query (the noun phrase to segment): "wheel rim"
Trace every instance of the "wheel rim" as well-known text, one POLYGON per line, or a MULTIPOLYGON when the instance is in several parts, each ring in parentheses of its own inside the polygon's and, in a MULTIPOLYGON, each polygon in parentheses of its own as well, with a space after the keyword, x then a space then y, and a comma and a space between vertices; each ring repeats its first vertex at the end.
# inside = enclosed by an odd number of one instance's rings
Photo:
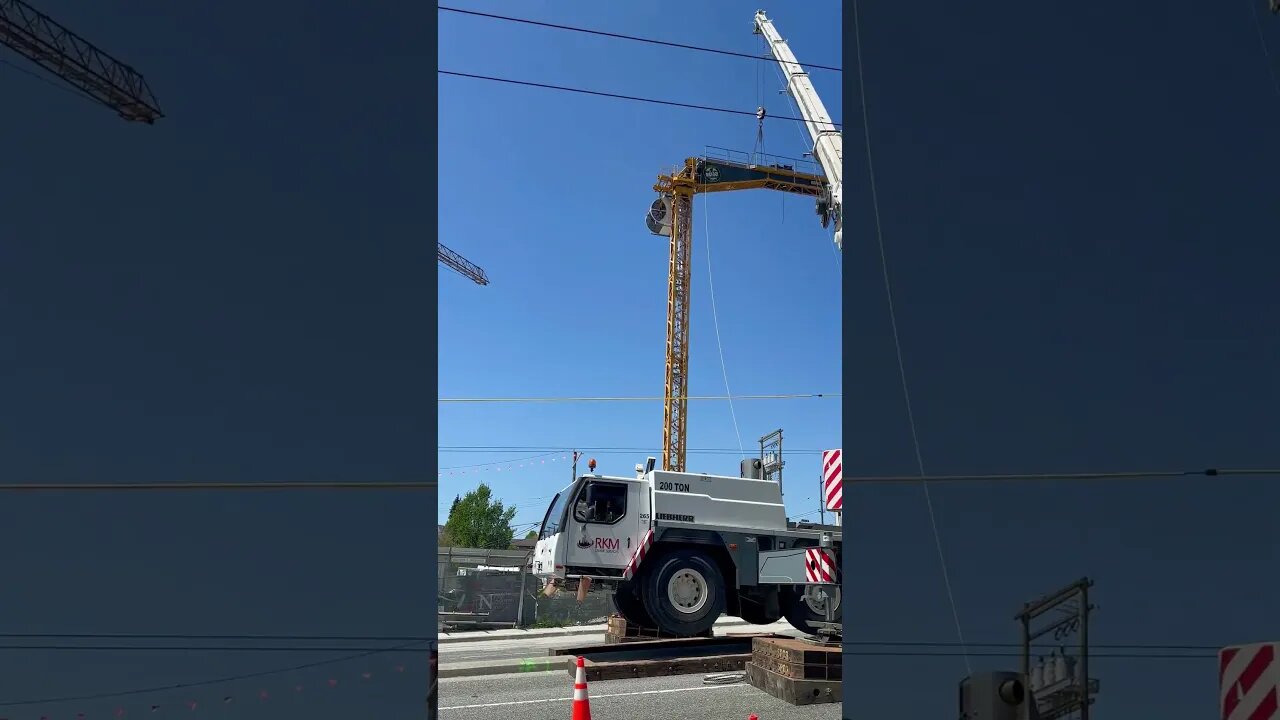
POLYGON ((829 585, 830 586, 812 585, 806 587, 804 593, 804 602, 811 612, 820 617, 825 617, 827 600, 830 596, 835 613, 839 611, 841 599, 841 591, 839 586, 829 585))
POLYGON ((668 583, 668 599, 671 606, 677 611, 684 614, 693 614, 698 612, 708 603, 708 584, 704 576, 696 570, 691 568, 682 568, 672 575, 668 583))

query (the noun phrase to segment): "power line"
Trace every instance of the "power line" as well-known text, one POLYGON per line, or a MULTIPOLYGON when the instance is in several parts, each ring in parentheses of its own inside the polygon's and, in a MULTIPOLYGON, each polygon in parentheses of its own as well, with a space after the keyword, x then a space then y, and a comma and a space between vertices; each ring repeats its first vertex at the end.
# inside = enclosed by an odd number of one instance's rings
POLYGON ((845 482, 854 484, 889 483, 952 482, 1006 481, 1062 481, 1171 479, 1180 477, 1259 476, 1280 475, 1280 469, 1205 469, 1206 470, 1069 473, 981 474, 972 475, 902 476, 845 476, 845 482))
MULTIPOLYGON (((0 633, 0 640, 26 639, 66 640, 70 639, 89 640, 116 640, 120 639, 143 640, 169 640, 202 641, 214 640, 231 641, 282 641, 305 642, 317 641, 338 642, 392 642, 413 644, 430 642, 433 638, 425 636, 332 635, 268 634, 192 634, 188 633, 168 634, 144 633, 0 633)), ((343 648, 348 651, 354 648, 343 648)))
MULTIPOLYGON (((541 446, 495 446, 473 445, 437 445, 438 452, 461 453, 500 452, 535 452, 545 448, 541 446)), ((604 454, 627 453, 661 452, 661 448, 604 446, 596 447, 577 445, 580 451, 604 454)), ((739 450, 735 448, 702 448, 685 450, 689 453, 710 454, 739 454, 739 450)), ((820 454, 823 450, 797 449, 786 449, 787 455, 798 454, 820 454)))
POLYGON ((59 696, 25 699, 13 701, 0 701, 0 707, 9 707, 106 699, 140 695, 209 686, 295 672, 352 661, 379 654, 402 650, 425 643, 427 641, 417 641, 392 647, 352 654, 330 659, 269 670, 164 686, 155 686, 118 691, 88 694, 73 696, 59 696))
MULTIPOLYGON (((957 657, 1021 658, 1021 652, 976 652, 960 653, 958 649, 949 651, 926 651, 922 650, 902 651, 868 651, 857 649, 843 651, 846 655, 870 657, 905 657, 909 658, 932 657, 948 658, 957 657)), ((1217 653, 1097 653, 1090 651, 1089 656, 1090 662, 1096 659, 1157 660, 1195 659, 1200 660, 1217 659, 1217 653)))
POLYGON ((85 652, 100 651, 119 652, 154 651, 193 652, 347 652, 355 651, 385 653, 420 653, 427 651, 422 648, 389 649, 382 647, 322 646, 228 646, 206 645, 90 645, 86 644, 66 645, 30 645, 0 644, 0 651, 64 651, 85 652))
MULTIPOLYGON (((272 642, 392 642, 401 644, 389 647, 373 648, 378 651, 407 651, 414 645, 427 643, 434 639, 426 636, 273 634, 125 633, 0 633, 0 639, 55 640, 146 640, 272 642)), ((1216 651, 1226 644, 1109 643, 1091 643, 1090 650, 1135 651, 1216 651)), ((955 641, 887 640, 846 640, 843 645, 867 648, 882 647, 940 649, 959 648, 960 644, 955 641)), ((983 648, 1020 648, 1022 644, 1015 642, 968 642, 968 647, 983 648)), ((1033 643, 1033 649, 1058 647, 1057 643, 1033 643)), ((302 650, 316 650, 315 645, 296 648, 302 650)), ((342 650, 350 651, 357 648, 346 647, 342 650)))
POLYGON ((471 468, 512 463, 518 463, 559 454, 568 451, 564 450, 553 450, 547 452, 532 456, 466 465, 460 465, 436 468, 438 471, 442 471, 460 469, 467 469, 471 468))
MULTIPOLYGON (((910 434, 919 476, 923 478, 927 474, 907 378, 885 246, 873 159, 860 35, 858 0, 853 0, 852 6, 860 105, 863 123, 870 195, 872 205, 875 230, 891 328, 891 334, 895 351, 910 434)), ((923 482, 922 487, 945 591, 957 636, 962 646, 962 652, 967 673, 972 674, 972 666, 967 652, 964 648, 964 634, 932 497, 928 483, 923 482)))
MULTIPOLYGON (((638 102, 752 117, 757 117, 757 112, 674 101, 635 96, 527 81, 446 70, 437 70, 442 75, 554 90, 565 92, 638 102)), ((814 122, 800 117, 768 115, 766 119, 802 122, 814 122)), ((837 129, 841 127, 840 123, 832 122, 828 124, 837 129)))
MULTIPOLYGON (((1217 651, 1225 645, 1188 645, 1137 643, 1133 644, 1102 644, 1089 642, 1091 654, 1094 649, 1132 651, 1145 650, 1158 651, 1217 651)), ((960 642, 952 641, 845 641, 842 645, 859 647, 884 646, 924 648, 961 648, 960 642)), ((989 648, 1021 648, 1022 644, 1011 642, 967 642, 968 647, 989 648)), ((1032 649, 1059 647, 1053 643, 1032 644, 1032 649)))
MULTIPOLYGON (((752 54, 660 40, 552 23, 442 6, 438 6, 439 10, 454 13, 560 30, 625 40, 661 46, 762 61, 771 61, 772 58, 752 54)), ((796 64, 808 68, 827 70, 835 72, 842 72, 841 68, 832 66, 797 62, 796 64)))
POLYGON ((1250 6, 1250 13, 1254 21, 1261 48, 1266 64, 1267 71, 1274 91, 1280 98, 1280 77, 1278 77, 1273 63, 1261 20, 1253 0, 1246 0, 1250 6))
MULTIPOLYGON (((996 473, 941 475, 845 475, 845 481, 855 484, 881 484, 931 482, 1069 481, 1169 479, 1183 477, 1217 477, 1280 476, 1280 468, 1210 468, 1193 470, 1108 471, 1066 473, 996 473)), ((437 452, 460 453, 476 453, 514 451, 539 451, 543 446, 461 445, 440 445, 437 452)), ((584 452, 599 454, 625 454, 658 452, 659 448, 645 447, 602 446, 596 447, 577 445, 584 452)), ((687 450, 690 453, 739 455, 736 448, 699 448, 687 450)), ((823 450, 787 448, 787 455, 819 455, 823 450)))
MULTIPOLYGON (((438 398, 440 404, 481 403, 548 403, 571 402, 604 402, 663 401, 667 399, 662 396, 629 396, 599 397, 584 396, 580 397, 506 397, 438 398)), ((674 399, 693 400, 767 400, 790 399, 821 399, 842 397, 842 393, 795 393, 788 394, 737 395, 731 396, 689 396, 674 399)))
POLYGON ((393 481, 389 482, 373 481, 359 482, 299 481, 295 482, 146 482, 124 483, 0 483, 0 492, 73 492, 77 491, 100 492, 196 491, 226 491, 336 490, 436 490, 438 481, 393 481))
POLYGON ((49 86, 72 95, 98 103, 99 100, 79 89, 66 85, 51 78, 23 67, 4 58, 0 58, 0 64, 28 76, 49 86))

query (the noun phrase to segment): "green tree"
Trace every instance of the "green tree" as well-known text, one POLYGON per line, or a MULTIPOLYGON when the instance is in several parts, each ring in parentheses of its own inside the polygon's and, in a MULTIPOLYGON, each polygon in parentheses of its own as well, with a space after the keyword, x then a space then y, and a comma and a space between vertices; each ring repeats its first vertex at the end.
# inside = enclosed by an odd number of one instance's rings
POLYGON ((531 530, 525 535, 525 540, 535 540, 538 538, 539 532, 538 530, 531 530))
POLYGON ((504 507, 503 503, 492 498, 492 492, 487 484, 481 483, 476 489, 455 500, 451 508, 445 526, 445 534, 442 543, 462 547, 504 550, 510 548, 514 532, 511 525, 516 509, 504 507))

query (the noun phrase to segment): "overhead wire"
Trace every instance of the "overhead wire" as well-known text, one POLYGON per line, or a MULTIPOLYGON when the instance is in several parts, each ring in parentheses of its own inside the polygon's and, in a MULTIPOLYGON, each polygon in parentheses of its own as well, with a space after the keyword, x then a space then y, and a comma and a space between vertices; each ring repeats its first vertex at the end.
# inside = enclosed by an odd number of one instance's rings
MULTIPOLYGON (((30 640, 143 640, 272 642, 277 641, 300 642, 395 642, 395 646, 375 648, 380 652, 404 652, 437 639, 432 637, 415 635, 348 635, 235 633, 217 634, 195 633, 99 633, 0 633, 0 639, 7 640, 23 639, 30 640)), ((1229 644, 1143 643, 1099 643, 1089 642, 1089 650, 1158 651, 1215 651, 1229 644)), ((880 647, 942 649, 959 649, 959 644, 955 641, 867 639, 845 641, 845 645, 855 647, 880 647)), ((967 642, 970 648, 1021 648, 1021 643, 1008 641, 996 642, 967 642)), ((1032 642, 1032 648, 1054 648, 1060 644, 1052 642, 1032 642)), ((314 650, 315 646, 301 646, 299 650, 314 650)))
MULTIPOLYGON (((667 400, 664 396, 578 396, 576 397, 469 397, 439 398, 437 403, 448 404, 501 403, 542 403, 565 402, 640 402, 647 401, 654 402, 667 400)), ((678 399, 698 401, 717 400, 771 400, 794 399, 820 399, 842 397, 842 393, 784 393, 726 396, 686 396, 678 399)))
POLYGON ((294 653, 313 652, 350 652, 354 651, 384 653, 418 653, 428 651, 423 648, 390 649, 382 647, 322 646, 266 646, 254 645, 250 646, 204 645, 104 645, 87 644, 59 645, 36 644, 32 645, 0 644, 0 651, 58 651, 91 652, 97 651, 116 652, 236 652, 244 653, 259 652, 290 652, 294 653))
POLYGON ((28 639, 63 640, 127 640, 236 641, 270 642, 277 641, 304 642, 362 642, 425 643, 435 639, 429 636, 345 635, 274 634, 241 633, 237 634, 161 633, 120 633, 99 632, 95 633, 0 633, 0 640, 28 639))
POLYGON ((56 89, 100 105, 104 104, 101 100, 76 87, 67 85, 52 78, 19 65, 4 58, 0 58, 0 65, 3 65, 56 89))
MULTIPOLYGON (((217 685, 289 673, 351 661, 372 655, 406 650, 399 646, 326 660, 264 671, 176 684, 88 694, 26 699, 0 702, 0 707, 12 707, 106 699, 150 694, 217 685)), ((1216 660, 1219 646, 1207 645, 1120 644, 1096 644, 1090 643, 1090 660, 1216 660)), ((844 653, 851 656, 890 658, 957 657, 953 643, 910 641, 844 641, 841 646, 844 653), (907 649, 873 649, 879 647, 891 647, 907 649)), ((974 647, 993 648, 993 651, 970 653, 977 657, 1019 658, 1023 654, 1018 643, 972 643, 974 647)), ((1053 646, 1033 643, 1030 650, 1048 650, 1053 646)), ((411 644, 426 644, 428 638, 411 644)))
POLYGON ((539 459, 566 452, 566 450, 554 450, 532 456, 466 465, 462 465, 443 467, 438 467, 437 470, 440 471, 463 469, 513 463, 519 463, 539 459))
POLYGON ((1211 477, 1244 476, 1280 476, 1280 468, 1263 468, 1219 469, 1211 468, 1202 470, 1062 473, 987 474, 956 475, 866 476, 844 476, 845 482, 855 484, 877 484, 959 482, 1000 482, 1011 481, 1034 482, 1044 481, 1137 480, 1171 479, 1200 476, 1211 477))
POLYGON ((1258 37, 1266 64, 1268 73, 1273 89, 1278 97, 1280 97, 1280 78, 1277 74, 1266 39, 1264 29, 1255 4, 1252 0, 1245 0, 1250 6, 1250 13, 1253 18, 1258 37))
MULTIPOLYGON (((496 446, 474 445, 438 445, 437 452, 457 453, 504 452, 533 452, 549 446, 496 446)), ((577 445, 580 451, 604 454, 609 453, 631 453, 660 452, 662 448, 646 447, 600 446, 589 446, 577 445)), ((716 454, 737 453, 737 449, 729 448, 699 448, 686 450, 691 453, 716 454)), ((787 448, 788 454, 820 454, 823 450, 803 449, 793 449, 787 448)))
MULTIPOLYGON (((727 369, 719 325, 713 278, 711 243, 709 229, 709 197, 704 195, 702 209, 704 224, 704 236, 703 243, 706 249, 707 276, 710 302, 713 318, 714 330, 725 389, 732 422, 739 449, 739 454, 743 453, 743 442, 733 402, 733 398, 727 373, 727 369)), ((672 232, 677 232, 673 227, 672 232)))
MULTIPOLYGON (((861 44, 858 0, 853 0, 852 9, 860 104, 864 131, 865 147, 876 234, 898 367, 915 456, 920 478, 927 475, 912 405, 893 299, 892 288, 888 269, 873 161, 861 44)), ((936 549, 938 555, 946 593, 958 637, 963 649, 964 637, 946 558, 928 481, 921 480, 936 549)), ((966 649, 963 653, 967 673, 972 675, 972 665, 966 649)))
MULTIPOLYGON (((849 485, 936 483, 1029 482, 1122 481, 1163 480, 1198 477, 1280 477, 1280 467, 1272 468, 1216 468, 1185 470, 1117 471, 1045 473, 992 473, 937 475, 844 475, 844 481, 849 485)), ((630 452, 634 451, 625 449, 608 451, 596 450, 592 451, 600 454, 630 452)), ((787 454, 818 453, 822 451, 787 450, 787 454)), ((713 451, 717 454, 734 453, 738 451, 730 449, 725 451, 713 451)), ((634 449, 641 452, 653 452, 657 449, 634 449)), ((687 452, 707 453, 712 451, 700 450, 691 450, 687 452)), ((547 499, 553 496, 548 496, 529 500, 547 499)))
POLYGON ((157 686, 140 687, 118 691, 32 698, 4 701, 0 701, 0 707, 12 707, 107 699, 148 694, 211 686, 296 672, 326 666, 348 662, 394 651, 400 651, 430 642, 426 640, 418 640, 387 648, 360 652, 334 658, 267 670, 220 677, 197 681, 157 686))
POLYGON ((170 482, 72 483, 58 482, 40 483, 36 482, 16 483, 0 482, 0 492, 138 492, 169 491, 185 492, 200 491, 268 491, 297 490, 435 490, 438 486, 438 481, 397 481, 389 482, 369 481, 357 482, 300 481, 296 482, 170 482))
MULTIPOLYGON (((479 80, 573 93, 629 101, 744 116, 756 117, 756 112, 691 103, 643 97, 550 84, 447 70, 437 70, 438 74, 455 77, 479 80)), ((769 116, 765 119, 784 120, 798 122, 805 122, 805 118, 784 116, 769 116)), ((834 128, 841 128, 841 123, 832 122, 827 124, 834 128)))
MULTIPOLYGON (((547 28, 625 40, 660 46, 748 59, 758 61, 770 59, 748 53, 726 50, 611 32, 520 18, 438 5, 439 10, 460 14, 547 28)), ((810 64, 809 67, 842 73, 842 68, 826 65, 810 64)))

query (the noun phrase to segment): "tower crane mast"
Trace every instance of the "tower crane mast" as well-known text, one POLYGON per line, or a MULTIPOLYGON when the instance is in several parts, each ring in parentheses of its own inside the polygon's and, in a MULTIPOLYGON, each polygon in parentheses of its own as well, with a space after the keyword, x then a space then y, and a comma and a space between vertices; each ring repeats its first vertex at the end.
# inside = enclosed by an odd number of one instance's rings
POLYGON ((447 267, 480 285, 488 285, 489 281, 484 270, 438 241, 438 261, 447 267))
POLYGON ((764 11, 760 9, 755 16, 755 33, 762 35, 786 78, 788 91, 795 100, 813 143, 812 154, 828 180, 828 196, 820 201, 819 210, 825 228, 830 220, 834 225, 834 242, 842 251, 842 133, 832 121, 809 77, 764 11))
POLYGON ((88 98, 116 111, 124 119, 152 124, 164 115, 143 76, 128 65, 114 58, 52 19, 21 0, 0 0, 0 45, 6 46, 56 76, 88 98))
POLYGON ((687 158, 682 166, 660 176, 653 188, 660 196, 650 207, 646 222, 652 234, 669 236, 668 299, 662 469, 681 473, 685 468, 686 426, 689 368, 689 326, 693 197, 698 194, 756 189, 766 189, 819 198, 826 193, 824 176, 795 170, 793 166, 776 162, 770 163, 766 157, 753 155, 742 159, 713 157, 687 158))

